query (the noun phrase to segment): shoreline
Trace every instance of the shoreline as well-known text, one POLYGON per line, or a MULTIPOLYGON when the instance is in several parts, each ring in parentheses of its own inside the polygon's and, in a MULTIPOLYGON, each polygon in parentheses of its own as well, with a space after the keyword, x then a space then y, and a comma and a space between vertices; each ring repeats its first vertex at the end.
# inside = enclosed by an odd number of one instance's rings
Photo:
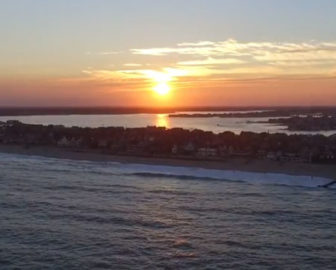
POLYGON ((213 160, 200 160, 176 158, 164 158, 129 156, 119 156, 107 154, 92 150, 86 150, 88 151, 48 146, 33 146, 29 148, 26 148, 20 145, 0 145, 0 153, 47 157, 52 158, 72 160, 84 160, 98 162, 117 162, 127 164, 136 164, 157 165, 179 167, 193 167, 207 169, 211 169, 227 171, 235 171, 261 173, 268 173, 283 174, 295 176, 307 176, 328 178, 332 180, 336 180, 336 167, 332 165, 319 164, 297 163, 290 162, 282 163, 274 161, 264 160, 247 160, 235 158, 223 161, 213 160))

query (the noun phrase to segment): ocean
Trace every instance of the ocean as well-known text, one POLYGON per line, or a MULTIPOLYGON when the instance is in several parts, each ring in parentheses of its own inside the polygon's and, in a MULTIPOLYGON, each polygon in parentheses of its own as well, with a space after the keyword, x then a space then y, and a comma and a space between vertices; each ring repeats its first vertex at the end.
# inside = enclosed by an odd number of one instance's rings
POLYGON ((336 189, 317 188, 325 179, 289 178, 285 175, 248 174, 191 168, 68 160, 8 154, 0 154, 0 269, 286 269, 336 269, 336 189))

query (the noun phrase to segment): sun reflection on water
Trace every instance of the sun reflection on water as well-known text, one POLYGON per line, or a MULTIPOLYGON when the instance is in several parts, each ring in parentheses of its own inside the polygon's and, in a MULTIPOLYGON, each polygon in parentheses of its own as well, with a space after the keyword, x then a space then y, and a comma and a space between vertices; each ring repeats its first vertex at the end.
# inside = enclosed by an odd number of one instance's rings
POLYGON ((168 128, 170 127, 169 116, 166 114, 157 114, 156 119, 156 123, 154 124, 158 127, 163 127, 168 128))

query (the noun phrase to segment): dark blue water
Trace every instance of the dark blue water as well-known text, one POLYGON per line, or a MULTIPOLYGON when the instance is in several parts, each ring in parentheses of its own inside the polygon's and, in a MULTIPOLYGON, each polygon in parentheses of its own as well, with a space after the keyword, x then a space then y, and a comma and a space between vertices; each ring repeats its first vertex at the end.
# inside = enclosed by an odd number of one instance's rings
POLYGON ((336 269, 336 191, 317 188, 257 184, 238 182, 134 174, 123 165, 77 161, 64 161, 52 159, 22 157, 2 154, 0 158, 0 269, 336 269))

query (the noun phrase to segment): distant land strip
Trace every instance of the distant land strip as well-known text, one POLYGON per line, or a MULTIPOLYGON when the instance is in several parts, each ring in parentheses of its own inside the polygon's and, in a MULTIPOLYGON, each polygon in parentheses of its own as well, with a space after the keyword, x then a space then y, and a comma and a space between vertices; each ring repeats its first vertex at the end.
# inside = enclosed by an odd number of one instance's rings
MULTIPOLYGON (((243 107, 228 107, 230 106, 223 107, 204 106, 200 107, 163 107, 159 108, 141 107, 0 107, 0 116, 14 116, 37 115, 81 115, 104 114, 137 114, 141 113, 156 114, 162 113, 171 114, 181 112, 216 112, 237 111, 237 114, 231 114, 234 116, 254 117, 256 115, 260 117, 269 116, 269 117, 276 116, 286 116, 295 113, 299 113, 310 114, 322 112, 336 114, 336 107, 325 107, 321 106, 315 107, 304 107, 300 106, 286 107, 269 107, 265 106, 263 107, 259 106, 243 107), (241 113, 245 111, 245 116, 241 113), (257 112, 250 112, 252 111, 259 111, 257 112)), ((172 117, 196 117, 196 114, 176 114, 172 117)), ((202 117, 213 117, 216 115, 210 115, 202 114, 202 117)))

